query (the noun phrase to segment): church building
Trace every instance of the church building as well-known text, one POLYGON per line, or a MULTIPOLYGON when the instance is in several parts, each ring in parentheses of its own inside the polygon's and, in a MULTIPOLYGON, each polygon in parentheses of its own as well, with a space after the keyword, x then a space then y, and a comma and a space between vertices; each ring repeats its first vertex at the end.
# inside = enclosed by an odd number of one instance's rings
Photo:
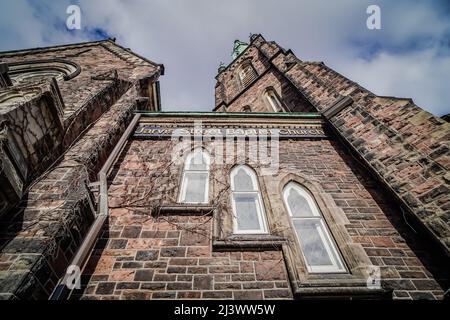
POLYGON ((0 299, 90 299, 94 300, 209 299, 447 299, 450 294, 450 123, 421 109, 410 99, 376 95, 318 61, 305 61, 259 34, 252 34, 247 42, 235 40, 230 64, 220 64, 216 77, 215 102, 211 112, 165 112, 161 110, 159 77, 164 76, 164 67, 109 40, 0 53, 0 299))

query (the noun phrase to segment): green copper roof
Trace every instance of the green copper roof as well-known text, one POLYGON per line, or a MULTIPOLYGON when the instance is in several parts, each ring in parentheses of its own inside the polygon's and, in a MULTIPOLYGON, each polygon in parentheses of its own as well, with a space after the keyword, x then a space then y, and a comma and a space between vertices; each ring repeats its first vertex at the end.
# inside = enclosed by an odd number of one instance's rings
POLYGON ((236 41, 235 39, 234 44, 232 55, 233 60, 237 58, 248 46, 248 43, 237 40, 236 41))
MULTIPOLYGON (((232 61, 233 61, 249 47, 249 44, 245 42, 235 39, 232 54, 232 61)), ((222 62, 220 62, 218 69, 218 73, 220 73, 227 68, 229 64, 226 64, 222 62)), ((259 34, 254 34, 250 33, 250 42, 254 40, 259 34)))

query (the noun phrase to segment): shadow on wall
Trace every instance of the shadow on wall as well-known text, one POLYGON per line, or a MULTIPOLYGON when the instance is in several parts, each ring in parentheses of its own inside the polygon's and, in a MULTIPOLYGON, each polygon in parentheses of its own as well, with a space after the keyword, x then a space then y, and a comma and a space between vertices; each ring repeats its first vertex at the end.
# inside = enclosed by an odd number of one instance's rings
MULTIPOLYGON (((352 214, 346 212, 349 219, 364 223, 368 221, 381 220, 385 217, 393 227, 385 226, 358 229, 358 235, 353 232, 352 236, 363 237, 367 239, 374 237, 378 242, 366 244, 365 249, 374 265, 381 266, 382 283, 387 289, 404 290, 445 291, 450 285, 450 268, 449 261, 432 239, 428 237, 425 230, 411 217, 407 217, 397 202, 392 199, 392 194, 360 163, 353 156, 342 144, 336 141, 332 141, 332 145, 337 152, 382 211, 384 215, 380 218, 376 216, 352 214)), ((428 292, 418 292, 415 299, 427 299, 428 292)), ((346 210, 343 206, 344 213, 346 210)))

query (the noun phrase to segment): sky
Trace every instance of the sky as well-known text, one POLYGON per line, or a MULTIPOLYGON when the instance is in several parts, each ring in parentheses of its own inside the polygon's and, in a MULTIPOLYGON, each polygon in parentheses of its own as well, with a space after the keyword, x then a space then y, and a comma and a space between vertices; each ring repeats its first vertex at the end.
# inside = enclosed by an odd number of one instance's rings
POLYGON ((0 0, 0 51, 81 42, 114 37, 118 43, 156 62, 164 64, 166 73, 161 79, 162 111, 211 111, 214 107, 214 96, 215 76, 220 62, 230 63, 234 39, 248 41, 250 33, 260 33, 268 40, 273 40, 286 49, 292 49, 299 59, 307 61, 320 61, 375 93, 381 95, 412 98, 416 104, 428 111, 439 116, 450 113, 450 1, 362 0, 245 0, 26 0, 0 0), (67 7, 74 4, 81 8, 81 30, 68 30, 66 26, 67 7), (378 5, 381 10, 381 30, 368 30, 366 23, 370 15, 366 12, 368 5, 378 5))

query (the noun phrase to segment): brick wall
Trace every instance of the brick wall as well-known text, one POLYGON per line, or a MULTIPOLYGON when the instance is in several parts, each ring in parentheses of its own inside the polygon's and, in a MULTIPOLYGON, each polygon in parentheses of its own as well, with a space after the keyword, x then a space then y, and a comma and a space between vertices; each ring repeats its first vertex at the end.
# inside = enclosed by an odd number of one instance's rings
MULTIPOLYGON (((134 140, 127 145, 115 171, 109 192, 111 215, 102 237, 99 241, 84 275, 84 289, 74 297, 86 299, 201 298, 292 298, 292 292, 286 276, 285 260, 281 251, 249 251, 237 249, 220 252, 212 247, 211 226, 212 216, 201 217, 191 212, 153 216, 155 208, 162 205, 173 205, 177 199, 181 168, 176 166, 166 167, 173 145, 167 140, 134 140)), ((414 234, 401 217, 401 212, 379 185, 335 140, 282 140, 280 144, 280 166, 283 173, 290 172, 300 174, 317 183, 334 202, 336 207, 343 211, 347 220, 345 227, 353 243, 361 245, 373 264, 380 267, 383 287, 392 290, 396 299, 442 299, 446 278, 445 269, 427 249, 426 244, 415 238, 414 234)), ((229 167, 213 169, 211 181, 219 177, 226 178, 229 167)), ((271 210, 283 219, 287 219, 287 214, 282 207, 271 210)), ((292 234, 292 230, 281 231, 275 227, 274 235, 292 234)), ((264 198, 266 206, 275 206, 274 199, 264 198)), ((229 206, 227 194, 223 203, 229 206)))
POLYGON ((198 299, 202 298, 213 299, 241 299, 288 298, 292 296, 288 286, 287 277, 281 252, 277 251, 233 252, 211 252, 211 233, 212 225, 210 217, 185 216, 172 216, 153 218, 148 216, 148 212, 122 209, 112 209, 110 222, 98 244, 85 271, 85 279, 90 278, 82 297, 84 299, 198 299))

